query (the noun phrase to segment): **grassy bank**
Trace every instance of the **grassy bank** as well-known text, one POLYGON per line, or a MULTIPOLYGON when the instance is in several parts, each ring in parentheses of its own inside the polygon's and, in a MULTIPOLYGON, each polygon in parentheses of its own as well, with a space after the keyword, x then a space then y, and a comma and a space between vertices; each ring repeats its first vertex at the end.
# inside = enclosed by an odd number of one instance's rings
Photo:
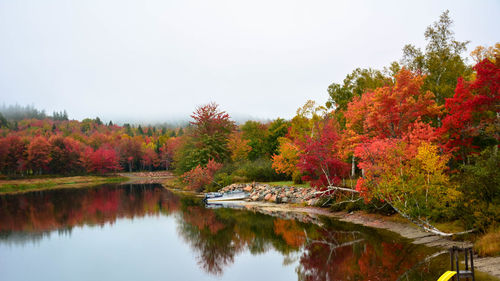
POLYGON ((309 188, 311 187, 309 183, 308 182, 300 184, 297 184, 292 181, 277 181, 273 182, 264 182, 262 183, 268 184, 274 186, 289 186, 294 187, 309 188))
POLYGON ((86 187, 90 185, 97 185, 101 184, 122 182, 128 180, 128 178, 121 176, 73 176, 71 177, 41 178, 23 179, 0 180, 0 194, 4 194, 19 193, 38 190, 56 189, 65 188, 77 188, 86 187))
POLYGON ((481 256, 500 256, 500 228, 492 229, 485 234, 479 237, 476 242, 474 247, 477 253, 481 256))

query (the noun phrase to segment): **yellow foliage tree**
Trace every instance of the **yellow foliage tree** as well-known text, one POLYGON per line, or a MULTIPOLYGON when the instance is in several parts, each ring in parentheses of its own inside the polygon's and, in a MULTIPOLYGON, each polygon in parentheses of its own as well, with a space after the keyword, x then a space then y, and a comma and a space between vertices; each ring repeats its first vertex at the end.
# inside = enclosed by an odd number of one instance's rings
POLYGON ((283 173, 293 177, 295 175, 299 173, 297 168, 297 164, 299 160, 299 150, 297 146, 293 144, 291 140, 287 138, 279 138, 279 154, 271 156, 273 161, 272 166, 277 173, 283 173))
POLYGON ((228 145, 229 150, 231 154, 231 159, 234 161, 240 161, 246 159, 247 159, 249 153, 252 149, 252 148, 249 144, 250 141, 242 138, 242 133, 240 132, 233 132, 230 136, 229 138, 228 145))

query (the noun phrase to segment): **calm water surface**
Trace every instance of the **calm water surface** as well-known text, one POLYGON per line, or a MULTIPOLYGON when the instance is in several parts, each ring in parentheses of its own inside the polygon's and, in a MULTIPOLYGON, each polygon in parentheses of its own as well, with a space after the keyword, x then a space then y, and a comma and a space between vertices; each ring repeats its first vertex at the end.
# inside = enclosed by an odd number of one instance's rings
POLYGON ((298 215, 292 218, 266 215, 243 210, 224 208, 206 208, 198 199, 176 195, 158 185, 108 185, 87 189, 57 190, 0 196, 0 280, 230 280, 399 280, 435 280, 447 267, 447 255, 425 262, 421 261, 438 250, 414 245, 399 236, 386 232, 325 218, 314 218, 298 215))

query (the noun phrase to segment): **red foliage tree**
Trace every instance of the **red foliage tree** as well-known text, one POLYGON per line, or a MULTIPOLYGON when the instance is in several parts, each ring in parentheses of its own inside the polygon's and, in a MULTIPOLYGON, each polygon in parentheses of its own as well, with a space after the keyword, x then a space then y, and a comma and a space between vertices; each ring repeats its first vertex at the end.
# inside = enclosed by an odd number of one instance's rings
POLYGON ((16 173, 20 172, 21 173, 25 171, 27 159, 25 154, 26 150, 26 144, 20 137, 15 135, 11 135, 4 138, 0 140, 0 171, 7 174, 16 173))
POLYGON ((313 137, 305 136, 305 142, 299 142, 300 149, 299 160, 297 166, 304 175, 303 180, 310 182, 312 186, 319 187, 331 186, 339 184, 340 180, 348 173, 348 165, 339 159, 337 143, 339 139, 333 119, 329 119, 323 121, 326 123, 318 129, 318 133, 313 137))
POLYGON ((113 149, 104 146, 94 151, 90 146, 85 150, 83 163, 84 161, 86 168, 88 172, 93 173, 98 173, 102 174, 119 170, 121 169, 116 151, 113 149))
POLYGON ((193 125, 194 129, 195 136, 209 135, 210 136, 218 134, 229 134, 233 128, 234 124, 230 119, 229 115, 224 111, 220 111, 216 103, 210 103, 203 106, 197 107, 195 111, 190 117, 195 121, 191 121, 190 124, 193 125))
POLYGON ((498 115, 500 111, 500 68, 486 59, 476 65, 474 68, 477 74, 476 78, 473 82, 468 82, 460 78, 457 84, 454 96, 446 100, 445 105, 448 115, 442 120, 442 127, 438 130, 444 142, 443 148, 448 151, 456 153, 457 159, 465 161, 467 156, 482 146, 494 143, 500 139, 498 115))
POLYGON ((28 158, 27 159, 29 168, 36 172, 40 174, 44 171, 48 171, 48 165, 51 160, 50 152, 51 148, 50 144, 45 137, 39 136, 33 139, 28 146, 27 151, 28 158))
POLYGON ((155 168, 159 166, 160 162, 158 155, 151 146, 146 146, 144 147, 143 147, 141 163, 142 165, 142 169, 146 169, 147 167, 150 171, 154 166, 155 168))
POLYGON ((83 169, 83 166, 81 162, 82 152, 83 154, 83 148, 82 144, 74 139, 69 137, 58 136, 54 136, 49 139, 51 146, 51 160, 49 165, 51 173, 64 174, 80 173, 83 169))
POLYGON ((142 158, 142 148, 141 141, 140 137, 130 137, 126 136, 121 139, 118 149, 120 157, 120 162, 123 167, 128 167, 129 173, 136 167, 137 167, 139 162, 142 158))
POLYGON ((160 161, 161 166, 166 168, 164 169, 168 170, 170 168, 171 164, 174 160, 175 155, 178 151, 179 149, 182 145, 182 138, 180 137, 173 137, 168 139, 164 145, 160 148, 160 161))

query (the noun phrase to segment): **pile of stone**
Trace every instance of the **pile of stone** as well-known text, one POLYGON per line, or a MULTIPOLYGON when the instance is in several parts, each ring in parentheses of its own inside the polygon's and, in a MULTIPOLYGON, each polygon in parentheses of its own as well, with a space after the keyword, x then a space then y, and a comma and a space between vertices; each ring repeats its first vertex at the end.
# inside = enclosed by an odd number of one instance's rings
POLYGON ((316 205, 318 202, 318 197, 314 188, 304 188, 288 186, 273 186, 268 184, 258 183, 235 183, 220 189, 219 192, 238 191, 244 191, 249 193, 249 201, 265 201, 277 203, 298 203, 310 205, 316 205))

